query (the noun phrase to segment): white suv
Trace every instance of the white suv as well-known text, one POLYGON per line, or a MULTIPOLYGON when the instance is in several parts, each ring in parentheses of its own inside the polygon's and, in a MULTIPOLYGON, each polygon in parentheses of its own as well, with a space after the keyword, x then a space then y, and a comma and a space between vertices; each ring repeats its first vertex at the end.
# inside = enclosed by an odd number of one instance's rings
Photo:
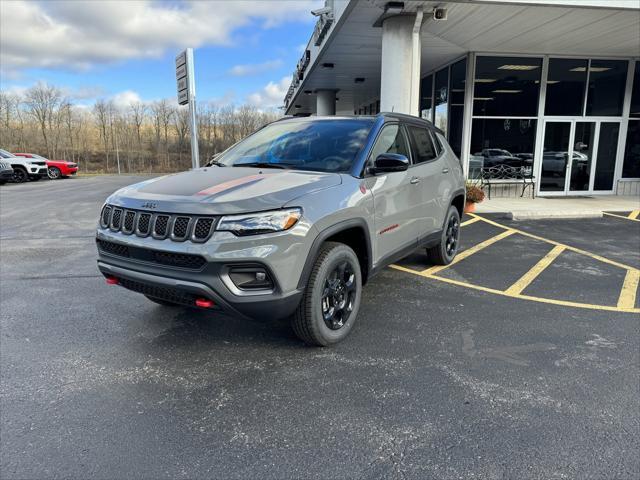
POLYGON ((14 171, 13 178, 13 182, 20 183, 30 180, 39 180, 40 178, 48 176, 48 169, 45 161, 36 160, 29 158, 15 156, 6 150, 0 149, 0 158, 3 159, 10 164, 14 171))

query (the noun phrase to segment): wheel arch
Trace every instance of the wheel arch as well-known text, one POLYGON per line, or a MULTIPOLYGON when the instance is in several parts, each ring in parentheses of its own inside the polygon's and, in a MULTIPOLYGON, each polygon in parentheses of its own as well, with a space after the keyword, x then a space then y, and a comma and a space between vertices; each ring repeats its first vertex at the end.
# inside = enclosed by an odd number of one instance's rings
POLYGON ((368 226, 365 220, 361 218, 355 218, 340 222, 325 229, 320 232, 313 242, 301 274, 298 284, 298 289, 304 289, 308 281, 315 261, 321 246, 328 241, 332 241, 342 243, 352 248, 358 257, 362 274, 363 284, 368 280, 372 265, 372 249, 368 226))
POLYGON ((453 193, 450 205, 455 206, 458 211, 461 219, 464 211, 465 201, 465 189, 461 189, 457 190, 453 193))

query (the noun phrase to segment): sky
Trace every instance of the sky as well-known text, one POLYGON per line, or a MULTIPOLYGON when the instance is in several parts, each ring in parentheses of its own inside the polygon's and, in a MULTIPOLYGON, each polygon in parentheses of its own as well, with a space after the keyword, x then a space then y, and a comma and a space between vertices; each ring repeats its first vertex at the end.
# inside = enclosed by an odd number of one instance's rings
POLYGON ((125 106, 134 101, 150 101, 176 97, 175 56, 186 47, 194 48, 196 99, 224 104, 250 104, 264 110, 281 106, 294 69, 312 33, 315 19, 309 12, 323 4, 321 0, 134 0, 0 0, 0 86, 2 90, 19 93, 38 82, 44 82, 59 87, 79 105, 90 105, 100 98, 125 106))

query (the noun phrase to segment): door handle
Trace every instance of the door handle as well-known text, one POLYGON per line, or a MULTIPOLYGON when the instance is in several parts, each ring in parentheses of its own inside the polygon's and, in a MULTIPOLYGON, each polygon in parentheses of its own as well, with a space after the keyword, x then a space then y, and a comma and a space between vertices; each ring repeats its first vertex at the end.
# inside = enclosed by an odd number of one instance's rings
POLYGON ((446 168, 446 167, 442 169, 442 173, 445 174, 449 172, 449 168, 446 168))
POLYGON ((414 185, 419 184, 421 180, 417 177, 412 177, 410 181, 411 184, 414 185))

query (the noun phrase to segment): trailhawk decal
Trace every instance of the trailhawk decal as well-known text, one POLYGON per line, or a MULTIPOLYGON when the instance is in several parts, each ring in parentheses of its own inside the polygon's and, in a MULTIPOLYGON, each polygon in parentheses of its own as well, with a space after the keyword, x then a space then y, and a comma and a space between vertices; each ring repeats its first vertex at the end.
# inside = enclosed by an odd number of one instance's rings
POLYGON ((211 196, 223 192, 227 191, 234 188, 246 185, 257 183, 265 178, 270 175, 259 174, 261 175, 253 175, 232 180, 219 184, 210 187, 206 189, 200 191, 194 194, 200 196, 211 196))
POLYGON ((399 227, 399 224, 394 224, 382 229, 379 233, 379 235, 381 235, 389 232, 399 227))

